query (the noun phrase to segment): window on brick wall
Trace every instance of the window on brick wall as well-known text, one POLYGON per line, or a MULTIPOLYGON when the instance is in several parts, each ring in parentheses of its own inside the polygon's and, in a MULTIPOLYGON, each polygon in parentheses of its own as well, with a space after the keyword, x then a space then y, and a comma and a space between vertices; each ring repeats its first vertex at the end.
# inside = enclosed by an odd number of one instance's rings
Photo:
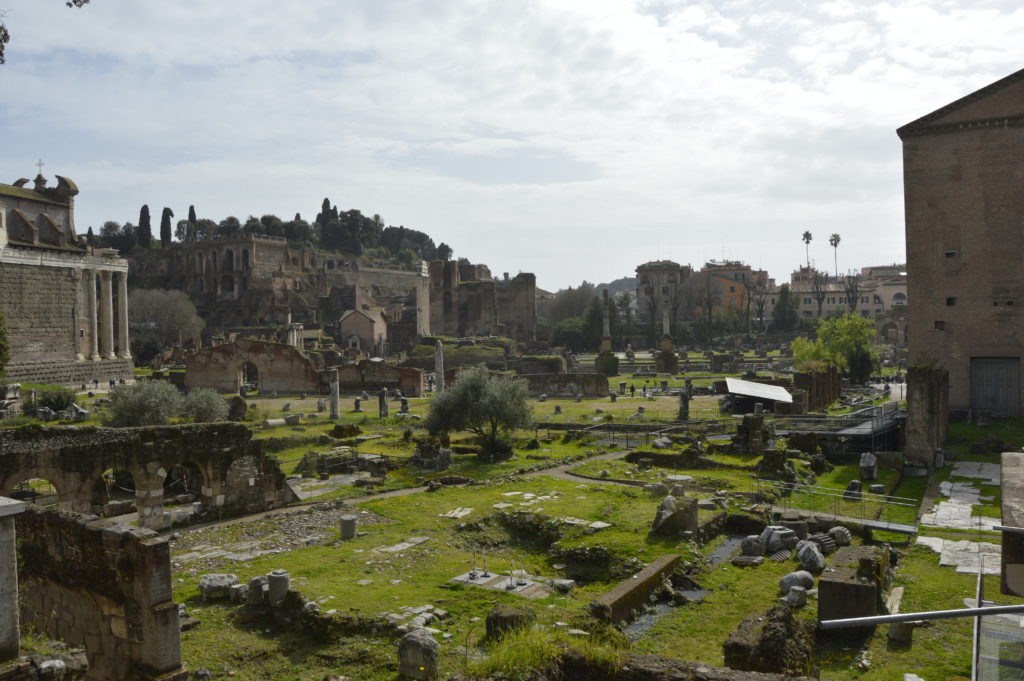
POLYGON ((945 331, 945 321, 933 321, 933 330, 940 331, 945 331))
POLYGON ((946 305, 949 306, 955 306, 956 304, 956 297, 947 297, 946 300, 946 305))

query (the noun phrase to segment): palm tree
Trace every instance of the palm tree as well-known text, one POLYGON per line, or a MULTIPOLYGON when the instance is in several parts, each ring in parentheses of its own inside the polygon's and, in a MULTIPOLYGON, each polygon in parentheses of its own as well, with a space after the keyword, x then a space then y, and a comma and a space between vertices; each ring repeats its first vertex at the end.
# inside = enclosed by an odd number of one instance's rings
POLYGON ((802 236, 802 240, 805 244, 805 248, 807 259, 807 264, 808 270, 810 269, 809 260, 809 244, 813 238, 810 231, 805 231, 802 236))
POLYGON ((836 275, 837 281, 839 277, 838 273, 837 258, 837 248, 840 243, 841 239, 839 233, 834 233, 830 236, 829 241, 830 245, 834 248, 834 258, 836 269, 836 275))

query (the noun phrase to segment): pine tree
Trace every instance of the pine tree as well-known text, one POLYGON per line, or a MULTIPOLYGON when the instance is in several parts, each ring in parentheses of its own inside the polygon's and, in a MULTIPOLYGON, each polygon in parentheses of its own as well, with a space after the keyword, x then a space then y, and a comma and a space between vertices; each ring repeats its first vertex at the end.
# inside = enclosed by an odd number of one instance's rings
POLYGON ((86 237, 88 246, 95 246, 95 238, 93 230, 91 226, 88 229, 86 237))
POLYGON ((190 205, 189 208, 187 227, 186 233, 188 241, 195 241, 197 238, 197 225, 198 221, 196 215, 194 205, 190 205))

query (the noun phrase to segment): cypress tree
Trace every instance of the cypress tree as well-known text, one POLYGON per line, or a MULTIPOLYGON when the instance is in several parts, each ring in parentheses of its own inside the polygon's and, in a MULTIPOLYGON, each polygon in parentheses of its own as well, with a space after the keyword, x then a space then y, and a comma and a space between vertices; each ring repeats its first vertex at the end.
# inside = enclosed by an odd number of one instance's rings
POLYGON ((172 236, 171 219, 174 215, 172 210, 168 207, 164 207, 162 213, 160 229, 160 236, 161 244, 165 247, 170 244, 172 236))
POLYGON ((150 214, 148 204, 144 204, 140 211, 139 221, 137 233, 137 242, 144 248, 150 248, 152 237, 152 233, 150 221, 150 214))

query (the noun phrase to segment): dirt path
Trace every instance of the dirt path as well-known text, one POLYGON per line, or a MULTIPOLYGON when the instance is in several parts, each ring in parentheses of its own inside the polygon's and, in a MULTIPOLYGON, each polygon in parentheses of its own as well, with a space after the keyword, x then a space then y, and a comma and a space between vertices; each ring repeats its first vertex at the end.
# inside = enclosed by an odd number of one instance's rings
MULTIPOLYGON (((259 520, 266 517, 297 512, 311 507, 319 503, 331 503, 320 501, 311 501, 290 505, 248 515, 201 523, 169 529, 162 533, 167 534, 174 532, 185 533, 216 526, 225 527, 259 520)), ((601 460, 614 460, 624 457, 629 451, 613 451, 583 460, 547 469, 525 473, 521 477, 528 478, 546 476, 569 481, 614 485, 620 485, 624 483, 608 480, 597 480, 575 476, 570 473, 570 469, 590 461, 601 460)), ((418 486, 365 495, 341 500, 346 504, 355 505, 366 502, 421 493, 428 489, 424 486, 418 486)))

